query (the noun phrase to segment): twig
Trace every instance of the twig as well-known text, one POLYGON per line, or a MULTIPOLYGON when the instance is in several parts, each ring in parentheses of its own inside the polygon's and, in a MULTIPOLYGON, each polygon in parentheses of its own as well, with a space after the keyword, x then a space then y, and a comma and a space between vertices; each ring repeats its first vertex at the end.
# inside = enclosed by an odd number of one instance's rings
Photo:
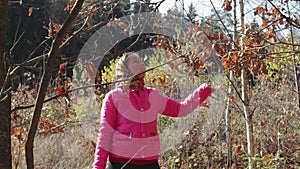
POLYGON ((84 0, 77 0, 72 9, 71 12, 58 32, 57 35, 53 41, 51 49, 49 53, 49 55, 47 65, 40 84, 37 96, 34 110, 33 115, 28 134, 28 136, 25 147, 26 152, 25 157, 26 155, 26 160, 27 168, 29 169, 33 169, 34 167, 34 162, 33 145, 36 132, 41 114, 41 112, 49 83, 51 78, 51 73, 53 70, 55 65, 54 64, 56 60, 56 57, 60 50, 59 46, 60 46, 65 34, 80 11, 84 0))
POLYGON ((129 161, 132 161, 134 157, 138 155, 138 153, 139 153, 148 146, 146 145, 145 145, 139 149, 126 163, 120 168, 123 169, 127 166, 125 165, 127 165, 131 162, 129 161))
MULTIPOLYGON (((297 23, 291 18, 283 14, 275 5, 272 1, 273 0, 268 0, 269 3, 279 12, 282 17, 286 19, 286 21, 292 25, 293 26, 299 29, 300 29, 300 25, 294 23, 297 23)), ((288 1, 287 2, 288 4, 288 1)))
MULTIPOLYGON (((184 57, 185 56, 180 56, 154 67, 148 69, 140 73, 134 75, 126 79, 118 80, 110 82, 103 83, 99 84, 94 84, 81 87, 79 87, 72 89, 69 90, 64 93, 61 94, 63 95, 56 95, 48 98, 44 100, 44 103, 48 102, 59 97, 67 94, 71 92, 89 88, 94 87, 106 86, 109 85, 126 81, 131 81, 133 77, 137 76, 144 73, 148 72, 168 64, 174 61, 184 57)), ((18 106, 12 109, 12 112, 18 110, 26 109, 31 108, 35 106, 35 104, 31 104, 31 105, 22 106, 18 106)))
POLYGON ((76 31, 67 39, 61 44, 59 48, 62 48, 66 46, 72 38, 82 31, 85 25, 86 25, 89 18, 87 17, 84 22, 82 26, 76 31))
POLYGON ((210 4, 211 3, 214 10, 217 15, 225 30, 228 35, 228 36, 230 40, 234 45, 236 48, 238 46, 234 41, 230 35, 229 31, 225 25, 222 19, 216 9, 212 1, 213 0, 210 0, 210 4))
MULTIPOLYGON (((146 26, 152 16, 159 7, 165 0, 161 0, 155 8, 151 13, 146 20, 145 24, 143 24, 143 26, 135 41, 128 46, 128 47, 124 49, 121 53, 125 52, 131 49, 140 39, 144 29, 145 29, 146 26)), ((109 50, 106 52, 104 53, 109 53, 110 50, 109 50)))
POLYGON ((2 98, 4 95, 7 95, 5 94, 11 90, 11 87, 7 89, 6 88, 7 86, 7 84, 10 79, 10 75, 9 74, 11 67, 9 67, 9 68, 6 75, 5 79, 1 88, 0 95, 0 102, 6 97, 2 98), (5 91, 4 92, 5 89, 7 90, 5 91))

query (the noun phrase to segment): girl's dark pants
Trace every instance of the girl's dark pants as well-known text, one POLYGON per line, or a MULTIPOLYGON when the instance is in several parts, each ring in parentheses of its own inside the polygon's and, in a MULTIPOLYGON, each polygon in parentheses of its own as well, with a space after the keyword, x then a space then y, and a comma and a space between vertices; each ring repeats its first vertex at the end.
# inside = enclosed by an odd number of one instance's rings
MULTIPOLYGON (((126 166, 122 169, 160 169, 159 165, 156 161, 155 163, 147 164, 126 164, 126 166)), ((126 163, 110 162, 109 161, 108 168, 109 169, 121 169, 125 164, 126 163)))

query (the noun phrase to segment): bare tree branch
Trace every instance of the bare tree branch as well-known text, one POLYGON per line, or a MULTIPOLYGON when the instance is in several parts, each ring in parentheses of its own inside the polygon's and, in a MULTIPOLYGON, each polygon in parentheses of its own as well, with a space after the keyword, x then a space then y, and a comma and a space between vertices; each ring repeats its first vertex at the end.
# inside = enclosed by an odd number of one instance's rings
POLYGON ((285 18, 288 23, 297 28, 300 29, 300 27, 299 23, 298 23, 291 18, 291 17, 285 15, 280 11, 282 10, 279 10, 273 2, 271 1, 273 0, 268 0, 269 3, 275 8, 276 8, 277 11, 278 9, 278 11, 283 18, 285 18))
POLYGON ((70 27, 72 23, 80 12, 84 0, 77 0, 71 12, 58 32, 54 40, 53 41, 49 54, 46 67, 39 88, 36 100, 35 106, 31 123, 25 148, 26 152, 26 160, 27 168, 29 169, 33 169, 34 167, 34 159, 33 148, 34 140, 38 125, 41 114, 41 112, 49 83, 51 78, 51 74, 55 67, 56 60, 56 56, 59 54, 60 48, 59 48, 67 31, 70 27))

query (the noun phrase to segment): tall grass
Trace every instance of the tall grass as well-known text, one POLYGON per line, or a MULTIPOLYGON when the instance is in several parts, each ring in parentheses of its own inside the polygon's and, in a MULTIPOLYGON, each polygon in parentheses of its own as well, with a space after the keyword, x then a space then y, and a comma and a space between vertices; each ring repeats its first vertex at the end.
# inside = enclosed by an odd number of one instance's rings
POLYGON ((67 127, 64 133, 56 134, 49 136, 38 136, 36 139, 34 152, 35 154, 35 167, 38 169, 84 169, 91 168, 92 166, 95 142, 97 134, 96 128, 94 124, 88 123, 86 124, 74 125, 67 127))

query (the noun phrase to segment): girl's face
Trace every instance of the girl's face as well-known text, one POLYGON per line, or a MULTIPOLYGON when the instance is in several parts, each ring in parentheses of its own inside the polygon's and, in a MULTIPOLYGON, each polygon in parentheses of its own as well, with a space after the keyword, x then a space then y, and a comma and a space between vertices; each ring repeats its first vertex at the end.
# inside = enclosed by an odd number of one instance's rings
POLYGON ((137 91, 141 90, 144 86, 144 81, 145 73, 144 73, 142 74, 141 74, 133 78, 130 83, 129 88, 135 91, 137 91))
MULTIPOLYGON (((145 65, 143 61, 142 61, 138 55, 130 55, 130 57, 128 59, 127 64, 128 68, 132 74, 137 74, 141 72, 141 70, 145 70, 145 65)), ((133 90, 138 91, 144 87, 144 81, 145 73, 142 73, 132 79, 130 83, 129 88, 133 90)))
POLYGON ((129 70, 132 75, 140 73, 145 70, 145 66, 146 67, 144 63, 141 59, 137 54, 133 54, 128 56, 128 61, 127 59, 126 64, 129 70))

